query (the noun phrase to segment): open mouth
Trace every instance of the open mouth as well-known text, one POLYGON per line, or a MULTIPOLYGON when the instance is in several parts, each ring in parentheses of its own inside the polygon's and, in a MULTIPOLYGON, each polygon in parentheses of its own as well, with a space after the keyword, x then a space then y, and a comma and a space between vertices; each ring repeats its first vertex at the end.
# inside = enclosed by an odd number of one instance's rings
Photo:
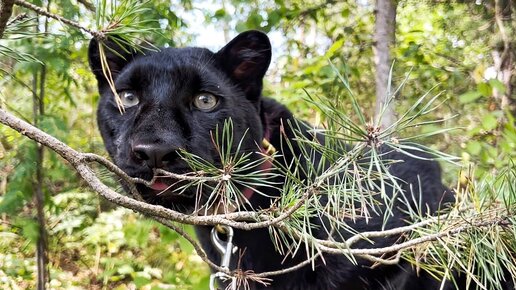
POLYGON ((171 186, 172 185, 168 183, 163 180, 163 178, 156 178, 155 180, 149 187, 155 191, 160 192, 160 193, 165 191, 169 189, 171 186))
POLYGON ((141 190, 146 193, 147 196, 162 197, 168 197, 166 198, 176 197, 187 198, 192 197, 192 193, 190 189, 184 187, 189 183, 184 180, 180 180, 169 177, 156 176, 151 184, 147 185, 141 185, 141 190))
POLYGON ((153 183, 147 185, 143 184, 138 184, 137 187, 143 199, 152 204, 157 204, 180 211, 184 211, 188 208, 195 205, 195 192, 189 189, 184 189, 184 181, 174 179, 167 177, 156 177, 153 183))

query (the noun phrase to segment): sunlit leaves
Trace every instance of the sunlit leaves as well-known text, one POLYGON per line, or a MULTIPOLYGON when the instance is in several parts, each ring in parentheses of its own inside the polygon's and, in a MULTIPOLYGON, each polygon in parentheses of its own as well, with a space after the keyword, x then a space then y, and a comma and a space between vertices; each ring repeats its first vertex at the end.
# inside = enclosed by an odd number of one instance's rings
POLYGON ((0 213, 14 214, 20 210, 33 196, 33 176, 35 172, 34 165, 36 159, 35 148, 36 145, 29 141, 24 141, 21 145, 17 147, 17 152, 16 156, 18 160, 18 164, 14 164, 6 192, 0 199, 0 213))
POLYGON ((461 103, 468 103, 472 102, 476 100, 482 96, 482 93, 478 91, 469 91, 471 92, 467 92, 459 96, 459 99, 461 103))

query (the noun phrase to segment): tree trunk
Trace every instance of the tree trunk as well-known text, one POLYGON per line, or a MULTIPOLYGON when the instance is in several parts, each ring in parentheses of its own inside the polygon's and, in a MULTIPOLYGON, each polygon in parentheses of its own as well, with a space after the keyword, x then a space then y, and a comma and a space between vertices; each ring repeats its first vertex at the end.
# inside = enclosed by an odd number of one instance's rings
POLYGON ((395 42, 396 8, 397 4, 396 0, 377 0, 375 10, 376 18, 373 50, 375 58, 376 72, 376 107, 375 118, 384 129, 395 122, 395 116, 391 98, 392 99, 389 81, 389 77, 391 65, 391 58, 390 51, 395 42))
MULTIPOLYGON (((42 144, 37 143, 36 161, 35 178, 33 182, 34 194, 34 202, 36 206, 36 213, 39 229, 39 233, 36 250, 37 274, 37 290, 46 290, 46 284, 49 280, 48 263, 48 243, 46 225, 46 219, 44 211, 45 200, 43 177, 44 147, 42 144)), ((38 126, 42 116, 45 114, 44 106, 46 75, 46 67, 44 64, 39 71, 34 71, 33 86, 33 109, 34 125, 38 126)), ((47 35, 48 31, 48 18, 45 17, 43 31, 39 31, 47 35)), ((47 11, 50 7, 50 0, 47 3, 47 11)), ((37 30, 40 30, 39 25, 37 30)))
MULTIPOLYGON (((36 209, 36 216, 38 223, 39 232, 36 249, 37 273, 37 290, 43 290, 46 288, 46 282, 48 281, 47 264, 48 259, 47 254, 47 244, 46 221, 44 211, 45 198, 43 190, 43 171, 44 147, 38 143, 36 145, 37 150, 36 154, 35 175, 33 183, 34 195, 34 202, 36 209)), ((44 92, 45 72, 45 68, 42 68, 38 84, 38 72, 34 72, 33 85, 33 111, 34 125, 38 126, 40 118, 43 114, 43 102, 44 92), (38 95, 38 85, 41 87, 38 95)))
POLYGON ((511 0, 495 0, 495 21, 501 41, 497 43, 493 49, 492 55, 495 69, 497 73, 497 79, 504 84, 505 92, 501 92, 495 88, 493 90, 493 95, 502 110, 509 109, 514 114, 516 114, 516 99, 512 94, 513 88, 512 84, 513 72, 515 65, 515 53, 513 47, 514 29, 512 26, 512 15, 514 7, 511 0))
POLYGON ((13 10, 14 0, 0 0, 0 39, 2 38, 8 21, 11 16, 13 10))

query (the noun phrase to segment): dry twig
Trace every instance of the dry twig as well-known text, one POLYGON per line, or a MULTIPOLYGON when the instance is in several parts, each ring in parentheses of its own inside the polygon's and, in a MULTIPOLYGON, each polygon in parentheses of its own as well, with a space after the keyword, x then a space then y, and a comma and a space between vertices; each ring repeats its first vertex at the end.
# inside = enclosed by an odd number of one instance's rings
MULTIPOLYGON (((23 0, 14 0, 14 2, 17 5, 31 10, 35 12, 39 15, 45 16, 59 21, 65 24, 86 32, 95 38, 100 40, 105 39, 104 33, 86 28, 77 22, 73 21, 56 14, 54 14, 38 6, 32 4, 23 0)), ((5 0, 8 1, 13 1, 13 0, 5 0)))

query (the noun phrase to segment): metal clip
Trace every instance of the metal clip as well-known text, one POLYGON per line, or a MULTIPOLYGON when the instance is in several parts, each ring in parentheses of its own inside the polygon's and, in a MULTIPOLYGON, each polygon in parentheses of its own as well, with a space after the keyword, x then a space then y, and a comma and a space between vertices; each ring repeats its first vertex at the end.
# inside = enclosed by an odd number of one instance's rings
MULTIPOLYGON (((221 259, 220 266, 226 270, 229 270, 230 259, 232 254, 236 253, 238 249, 237 247, 233 245, 233 237, 234 233, 232 228, 228 226, 224 225, 220 225, 219 228, 224 231, 224 232, 227 237, 226 241, 221 240, 218 235, 216 227, 213 228, 211 232, 211 241, 217 250, 221 255, 221 259)), ((216 278, 224 282, 229 279, 233 280, 231 289, 236 289, 236 279, 222 272, 216 272, 210 276, 210 290, 216 290, 215 282, 216 278)))

